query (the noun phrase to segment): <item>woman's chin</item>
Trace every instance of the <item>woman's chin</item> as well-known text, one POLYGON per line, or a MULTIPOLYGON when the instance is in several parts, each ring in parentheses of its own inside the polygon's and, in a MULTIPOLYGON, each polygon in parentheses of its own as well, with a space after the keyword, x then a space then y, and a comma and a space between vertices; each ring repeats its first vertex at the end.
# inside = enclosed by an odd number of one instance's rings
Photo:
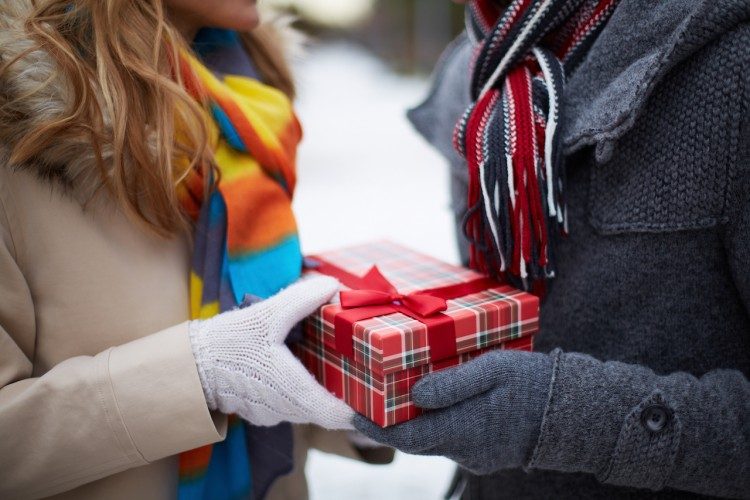
POLYGON ((207 12, 204 18, 206 24, 215 28, 229 29, 244 32, 251 31, 260 25, 260 13, 255 5, 230 8, 232 3, 228 2, 212 12, 207 12))
POLYGON ((239 31, 251 31, 259 26, 260 22, 260 15, 256 9, 252 9, 252 12, 247 13, 240 16, 233 20, 233 24, 236 24, 231 28, 239 31))

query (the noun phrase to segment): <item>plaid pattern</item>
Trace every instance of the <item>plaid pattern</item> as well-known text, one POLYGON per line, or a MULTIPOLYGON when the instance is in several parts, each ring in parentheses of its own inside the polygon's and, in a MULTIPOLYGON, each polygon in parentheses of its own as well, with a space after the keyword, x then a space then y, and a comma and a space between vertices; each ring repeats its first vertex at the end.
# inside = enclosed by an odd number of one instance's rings
MULTIPOLYGON (((456 341, 457 353, 462 354, 533 334, 538 330, 539 298, 506 285, 448 301, 448 309, 443 313, 454 319, 457 337, 456 341)), ((476 272, 448 264, 389 242, 378 242, 319 255, 324 259, 356 275, 363 275, 373 264, 377 264, 382 273, 403 293, 466 282, 482 277, 476 272)), ((389 315, 358 321, 354 326, 354 361, 372 372, 385 375, 430 363, 427 328, 423 323, 399 313, 389 315)), ((335 349, 334 317, 342 309, 336 304, 329 304, 307 320, 309 335, 335 349)))
MULTIPOLYGON (((431 363, 426 325, 399 313, 359 321, 354 324, 354 359, 348 359, 337 352, 335 346, 334 317, 341 309, 337 303, 328 304, 305 321, 304 340, 294 347, 294 352, 320 383, 360 413, 382 426, 392 425, 416 417, 421 411, 410 401, 410 389, 424 374, 463 363, 487 351, 500 348, 532 350, 532 336, 538 329, 539 302, 537 297, 505 285, 448 301, 447 315, 455 320, 457 357, 431 363)), ((403 293, 469 282, 482 276, 473 271, 448 264, 389 242, 378 242, 321 254, 321 258, 357 275, 364 275, 373 264, 403 293)))
POLYGON ((292 347, 294 353, 322 385, 339 398, 343 400, 356 411, 383 427, 410 420, 420 415, 423 411, 414 405, 410 397, 411 387, 426 374, 462 364, 489 351, 497 349, 511 349, 531 351, 533 346, 533 336, 510 341, 494 346, 465 353, 448 360, 433 364, 428 364, 386 375, 374 374, 355 362, 352 362, 325 345, 308 338, 292 347))

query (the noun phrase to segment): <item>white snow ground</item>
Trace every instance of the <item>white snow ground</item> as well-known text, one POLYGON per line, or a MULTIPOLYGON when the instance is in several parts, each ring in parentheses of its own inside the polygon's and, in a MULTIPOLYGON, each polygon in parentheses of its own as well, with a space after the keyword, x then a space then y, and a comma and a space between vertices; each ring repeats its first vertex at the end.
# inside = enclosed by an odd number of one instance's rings
MULTIPOLYGON (((297 108, 306 134, 299 156, 299 180, 295 206, 305 253, 312 253, 376 239, 389 239, 450 262, 458 261, 449 206, 448 176, 446 164, 411 128, 405 117, 405 110, 420 101, 429 86, 424 79, 400 77, 362 49, 344 42, 313 48, 296 69, 301 92, 297 108)), ((394 463, 387 466, 372 466, 313 451, 306 467, 312 500, 439 499, 445 491, 453 472, 454 465, 446 459, 398 454, 394 463)))

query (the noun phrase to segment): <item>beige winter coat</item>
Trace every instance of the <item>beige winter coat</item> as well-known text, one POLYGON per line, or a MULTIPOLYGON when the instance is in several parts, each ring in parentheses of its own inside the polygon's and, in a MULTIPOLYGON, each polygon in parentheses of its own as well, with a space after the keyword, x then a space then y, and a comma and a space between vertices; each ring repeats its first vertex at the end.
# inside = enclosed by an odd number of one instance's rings
MULTIPOLYGON (((88 173, 95 172, 86 144, 56 144, 41 161, 57 167, 53 175, 37 165, 18 171, 7 166, 7 149, 33 122, 53 114, 65 104, 65 91, 58 85, 40 99, 25 101, 22 118, 14 123, 0 123, 0 499, 52 496, 63 498, 174 499, 177 485, 177 453, 221 440, 225 436, 226 417, 208 411, 187 335, 190 244, 183 238, 164 239, 151 235, 122 214, 106 196, 99 196, 84 210, 79 200, 92 181, 88 173), (64 189, 63 180, 73 185, 64 189)), ((44 53, 32 53, 0 82, 0 97, 17 95, 55 74, 44 53)), ((25 0, 1 0, 0 5, 0 59, 6 59, 24 48, 25 42, 16 38, 19 12, 10 12, 25 0)), ((352 457, 361 457, 342 433, 328 433, 307 427, 298 429, 295 453, 303 460, 308 443, 315 440, 325 448, 352 457)), ((302 498, 306 492, 300 463, 293 475, 279 482, 270 498, 302 498)))

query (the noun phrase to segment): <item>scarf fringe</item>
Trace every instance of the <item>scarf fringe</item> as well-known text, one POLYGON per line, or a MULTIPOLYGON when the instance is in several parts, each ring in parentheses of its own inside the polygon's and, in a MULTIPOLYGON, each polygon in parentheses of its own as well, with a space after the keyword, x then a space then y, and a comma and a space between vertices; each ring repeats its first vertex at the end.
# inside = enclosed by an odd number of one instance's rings
POLYGON ((567 234, 567 210, 564 194, 564 165, 559 128, 563 111, 561 99, 567 77, 580 62, 616 6, 618 0, 515 0, 503 11, 492 0, 474 0, 467 5, 467 32, 476 45, 472 67, 471 89, 473 101, 457 125, 454 134, 454 147, 466 160, 469 173, 468 209, 464 219, 464 232, 470 244, 470 266, 494 277, 504 275, 521 280, 524 287, 554 277, 555 269, 551 242, 556 232, 567 234))

